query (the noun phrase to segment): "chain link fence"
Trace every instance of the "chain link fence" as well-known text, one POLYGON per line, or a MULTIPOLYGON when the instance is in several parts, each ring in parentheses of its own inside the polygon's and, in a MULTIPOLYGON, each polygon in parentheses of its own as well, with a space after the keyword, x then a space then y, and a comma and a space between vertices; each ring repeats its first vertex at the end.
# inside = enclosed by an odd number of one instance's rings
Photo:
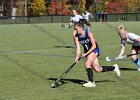
MULTIPOLYGON (((57 16, 53 15, 55 16, 45 16, 31 17, 27 16, 29 17, 25 16, 1 16, 0 19, 0 24, 25 24, 40 23, 68 23, 70 19, 71 15, 65 16, 57 16), (11 18, 16 17, 13 19, 11 18)), ((108 14, 107 16, 107 20, 108 22, 119 21, 122 17, 126 16, 125 17, 124 21, 140 21, 140 13, 123 13, 119 14, 108 14)), ((97 22, 101 20, 99 19, 97 14, 94 14, 94 15, 93 19, 90 19, 91 22, 97 22)))

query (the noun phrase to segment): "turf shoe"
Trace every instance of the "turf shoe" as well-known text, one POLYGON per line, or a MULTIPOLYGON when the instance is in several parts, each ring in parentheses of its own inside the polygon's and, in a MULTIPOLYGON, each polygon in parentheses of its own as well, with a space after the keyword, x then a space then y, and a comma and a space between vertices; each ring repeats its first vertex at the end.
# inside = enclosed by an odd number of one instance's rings
POLYGON ((140 68, 138 68, 138 71, 140 71, 140 68))
POLYGON ((83 87, 96 87, 96 86, 95 82, 88 81, 87 83, 83 84, 83 87))
POLYGON ((74 48, 75 50, 76 46, 74 43, 72 47, 73 48, 74 48))
POLYGON ((114 71, 116 72, 117 76, 121 76, 120 70, 117 64, 112 65, 115 67, 114 71))

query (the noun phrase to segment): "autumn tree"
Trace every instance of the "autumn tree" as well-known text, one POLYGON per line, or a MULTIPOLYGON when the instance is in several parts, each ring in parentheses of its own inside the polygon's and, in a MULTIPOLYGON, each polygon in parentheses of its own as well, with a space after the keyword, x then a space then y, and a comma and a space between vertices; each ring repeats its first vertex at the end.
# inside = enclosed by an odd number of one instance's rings
POLYGON ((86 9, 90 11, 95 13, 98 12, 105 11, 106 5, 112 0, 86 0, 86 9))
POLYGON ((105 5, 104 0, 96 0, 96 12, 99 12, 104 11, 105 7, 105 5))
POLYGON ((83 13, 85 9, 86 0, 79 0, 79 9, 78 7, 79 13, 83 13))
POLYGON ((16 13, 17 16, 24 16, 25 15, 24 12, 24 4, 25 4, 23 0, 17 0, 16 3, 17 10, 16 13))
POLYGON ((66 15, 70 13, 70 11, 71 5, 69 4, 67 4, 67 0, 54 1, 52 0, 50 4, 50 6, 48 10, 49 10, 49 14, 54 15, 66 15))
POLYGON ((128 4, 128 11, 131 12, 135 12, 140 11, 140 0, 127 0, 128 4))
POLYGON ((109 12, 112 13, 122 13, 126 12, 127 5, 127 1, 125 0, 111 0, 111 1, 107 3, 109 4, 107 4, 105 9, 109 12))
POLYGON ((29 10, 30 15, 35 16, 41 15, 45 14, 45 9, 46 11, 45 3, 47 3, 43 0, 32 0, 29 10))

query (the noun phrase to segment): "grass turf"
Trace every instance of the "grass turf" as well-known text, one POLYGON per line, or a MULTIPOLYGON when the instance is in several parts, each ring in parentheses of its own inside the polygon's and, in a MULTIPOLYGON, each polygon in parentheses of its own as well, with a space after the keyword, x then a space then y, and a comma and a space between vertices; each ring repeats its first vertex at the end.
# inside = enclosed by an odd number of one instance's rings
MULTIPOLYGON (((139 26, 140 26, 140 22, 124 22, 120 23, 116 22, 111 22, 107 23, 92 23, 91 31, 92 31, 95 38, 98 43, 101 50, 101 54, 99 58, 100 65, 112 65, 116 63, 120 66, 121 70, 121 78, 116 77, 113 72, 105 73, 94 73, 94 77, 97 86, 94 88, 85 88, 81 86, 83 82, 87 79, 85 70, 83 66, 85 59, 83 59, 61 80, 65 83, 56 88, 52 89, 51 85, 57 77, 63 73, 65 69, 66 69, 73 63, 74 59, 74 49, 68 47, 73 45, 73 41, 72 34, 73 29, 62 28, 60 23, 40 24, 31 24, 1 25, 0 28, 0 75, 0 100, 88 100, 119 100, 139 100, 140 93, 140 74, 137 70, 136 64, 133 64, 129 57, 118 61, 110 62, 106 62, 105 59, 106 56, 113 57, 117 56, 119 52, 120 48, 119 43, 119 37, 116 31, 116 27, 120 24, 124 24, 129 31, 140 35, 140 31, 139 26)), ((129 54, 131 46, 127 44, 125 54, 129 54)))

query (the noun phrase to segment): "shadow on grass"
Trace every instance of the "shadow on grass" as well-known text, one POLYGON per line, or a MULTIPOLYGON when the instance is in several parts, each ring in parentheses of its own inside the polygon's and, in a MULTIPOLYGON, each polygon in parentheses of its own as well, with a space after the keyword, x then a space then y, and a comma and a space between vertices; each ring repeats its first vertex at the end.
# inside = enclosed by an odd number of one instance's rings
POLYGON ((74 48, 71 46, 55 46, 53 47, 60 48, 74 48))
MULTIPOLYGON (((88 81, 77 79, 61 79, 59 83, 59 86, 66 84, 70 82, 77 84, 81 84, 81 85, 87 82, 88 81)), ((116 81, 107 80, 103 80, 101 81, 96 81, 96 83, 105 82, 114 82, 116 81)), ((48 78, 48 80, 56 81, 58 79, 56 78, 48 78)))
POLYGON ((137 71, 137 69, 131 68, 119 68, 120 70, 127 71, 137 71))

